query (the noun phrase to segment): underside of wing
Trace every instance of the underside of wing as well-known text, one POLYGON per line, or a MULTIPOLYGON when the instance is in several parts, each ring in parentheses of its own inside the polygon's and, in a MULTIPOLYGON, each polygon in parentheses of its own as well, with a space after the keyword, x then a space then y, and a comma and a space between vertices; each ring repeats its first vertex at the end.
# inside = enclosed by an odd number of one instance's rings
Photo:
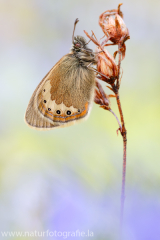
POLYGON ((25 116, 25 121, 29 127, 34 128, 40 130, 48 130, 53 128, 59 125, 57 124, 51 123, 48 119, 43 116, 38 109, 37 100, 37 98, 35 98, 36 92, 32 95, 32 96, 27 108, 25 116))
POLYGON ((87 69, 83 69, 79 64, 76 59, 68 54, 61 59, 50 71, 41 82, 36 89, 32 96, 30 101, 26 112, 25 119, 26 123, 31 127, 41 130, 53 129, 57 127, 63 127, 71 125, 80 120, 85 119, 88 115, 92 100, 93 100, 94 90, 95 77, 93 72, 87 69))
POLYGON ((72 106, 66 106, 64 102, 65 102, 65 93, 64 96, 63 94, 64 98, 62 96, 62 102, 59 104, 57 104, 55 100, 51 100, 50 85, 50 81, 47 81, 44 85, 42 90, 39 94, 37 100, 38 109, 41 114, 52 124, 58 125, 56 124, 59 124, 62 128, 63 126, 61 125, 67 124, 71 121, 70 125, 74 123, 72 122, 75 121, 79 120, 83 118, 88 114, 89 108, 89 104, 87 101, 84 106, 80 108, 76 108, 71 105, 72 106))
POLYGON ((47 80, 49 76, 54 69, 57 65, 59 62, 46 74, 46 75, 39 84, 32 95, 32 96, 29 102, 25 115, 25 121, 28 126, 35 129, 40 130, 49 130, 54 128, 58 126, 60 124, 55 124, 52 122, 48 121, 48 119, 44 117, 38 109, 37 96, 38 98, 39 92, 40 94, 42 90, 40 89, 43 89, 43 86, 47 80))

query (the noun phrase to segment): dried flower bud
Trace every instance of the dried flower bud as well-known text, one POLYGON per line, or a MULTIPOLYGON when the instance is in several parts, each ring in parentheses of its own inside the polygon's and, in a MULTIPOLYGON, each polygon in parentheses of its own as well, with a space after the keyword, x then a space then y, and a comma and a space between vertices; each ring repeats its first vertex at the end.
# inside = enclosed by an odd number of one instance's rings
POLYGON ((115 17, 115 21, 117 28, 121 28, 119 29, 121 33, 121 36, 128 35, 129 35, 129 33, 128 29, 125 24, 124 21, 120 16, 121 15, 116 14, 115 17))
POLYGON ((109 40, 116 44, 120 42, 122 40, 123 42, 127 40, 129 37, 129 32, 123 20, 120 16, 121 15, 115 14, 115 18, 114 18, 111 16, 105 15, 101 15, 99 21, 99 23, 103 31, 109 40))
POLYGON ((95 90, 95 95, 94 102, 99 105, 101 106, 99 107, 106 109, 106 110, 110 110, 111 109, 110 104, 110 102, 109 95, 106 94, 103 89, 101 85, 97 80, 96 82, 96 86, 97 88, 95 90))
POLYGON ((101 77, 101 79, 107 82, 111 83, 111 80, 115 80, 118 74, 118 68, 114 59, 112 55, 105 49, 104 48, 103 52, 100 52, 101 49, 99 48, 97 48, 96 51, 101 53, 96 54, 99 56, 97 56, 98 60, 97 67, 97 71, 103 74, 101 77), (109 78, 109 80, 103 76, 104 75, 109 78))
POLYGON ((114 34, 115 30, 115 19, 111 16, 109 17, 106 19, 105 18, 106 21, 103 25, 103 27, 108 36, 110 37, 114 34))

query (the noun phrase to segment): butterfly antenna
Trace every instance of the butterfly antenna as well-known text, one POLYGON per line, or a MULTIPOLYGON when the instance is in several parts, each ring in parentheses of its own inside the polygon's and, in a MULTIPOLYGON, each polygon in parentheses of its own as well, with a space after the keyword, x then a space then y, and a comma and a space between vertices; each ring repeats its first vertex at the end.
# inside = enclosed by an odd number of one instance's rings
POLYGON ((77 17, 74 23, 74 26, 72 38, 72 44, 74 41, 74 34, 76 26, 77 22, 78 24, 79 19, 77 17))

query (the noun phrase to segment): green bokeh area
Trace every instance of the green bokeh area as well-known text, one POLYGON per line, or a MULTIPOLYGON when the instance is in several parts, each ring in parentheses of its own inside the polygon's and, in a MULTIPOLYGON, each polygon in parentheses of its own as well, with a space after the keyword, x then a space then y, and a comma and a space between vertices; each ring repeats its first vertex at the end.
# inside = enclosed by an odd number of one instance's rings
MULTIPOLYGON (((34 90, 43 77, 62 56, 68 53, 71 46, 72 33, 74 20, 78 17, 81 21, 77 24, 76 33, 85 37, 83 29, 90 33, 92 29, 99 40, 104 35, 98 24, 98 17, 104 10, 117 8, 119 1, 92 0, 65 1, 47 0, 0 0, 0 74, 1 90, 0 133, 0 235, 3 239, 1 231, 27 231, 31 232, 36 231, 64 232, 89 231, 94 232, 94 237, 83 237, 83 239, 101 239, 114 240, 119 239, 119 222, 123 149, 122 138, 116 134, 117 122, 110 113, 101 109, 95 103, 87 121, 65 128, 42 132, 31 129, 24 123, 24 116, 27 105, 34 90)), ((127 157, 126 192, 124 219, 124 240, 138 240, 147 239, 158 240, 160 235, 159 223, 160 215, 160 106, 160 82, 159 60, 160 48, 160 20, 159 13, 160 1, 128 1, 124 0, 122 8, 125 23, 129 29, 131 39, 126 42, 127 49, 125 58, 122 63, 123 74, 121 84, 120 94, 128 136, 127 157)), ((66 238, 63 236, 50 236, 46 233, 42 239, 49 239, 66 238)), ((111 106, 118 116, 117 106, 114 99, 111 99, 111 106)), ((26 239, 26 237, 9 236, 4 239, 26 239)), ((41 237, 29 235, 28 239, 38 239, 41 237)), ((112 53, 116 49, 111 47, 107 49, 112 53)), ((110 93, 103 83, 105 89, 108 94, 110 93)), ((95 48, 92 42, 89 47, 95 48)), ((68 236, 68 240, 75 237, 68 236)))

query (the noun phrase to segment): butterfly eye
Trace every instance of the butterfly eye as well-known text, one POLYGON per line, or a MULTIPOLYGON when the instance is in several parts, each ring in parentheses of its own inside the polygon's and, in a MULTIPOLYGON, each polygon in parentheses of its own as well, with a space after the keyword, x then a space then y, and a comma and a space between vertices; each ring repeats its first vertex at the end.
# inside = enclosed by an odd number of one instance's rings
POLYGON ((71 115, 71 111, 69 110, 65 113, 67 113, 67 115, 71 115))
POLYGON ((81 44, 80 43, 76 43, 75 46, 79 48, 81 47, 81 44))
POLYGON ((80 112, 80 109, 78 109, 78 112, 80 112))
POLYGON ((48 111, 51 111, 51 108, 48 108, 48 111))
POLYGON ((45 92, 47 90, 44 89, 43 91, 45 92))
POLYGON ((44 104, 45 103, 48 101, 44 100, 44 104))

